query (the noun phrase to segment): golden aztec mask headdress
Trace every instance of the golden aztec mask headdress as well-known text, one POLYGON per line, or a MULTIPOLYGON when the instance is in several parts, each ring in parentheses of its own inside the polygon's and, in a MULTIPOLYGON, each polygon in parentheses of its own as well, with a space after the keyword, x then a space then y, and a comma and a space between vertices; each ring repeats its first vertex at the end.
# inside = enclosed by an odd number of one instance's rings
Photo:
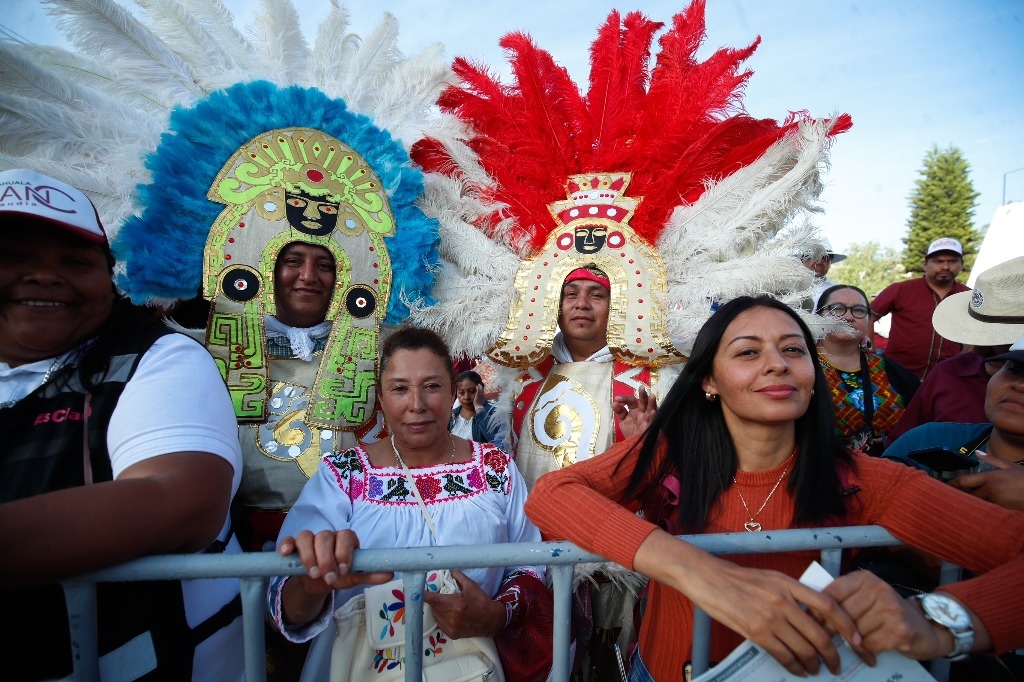
POLYGON ((594 265, 608 273, 612 288, 607 343, 616 359, 635 365, 659 366, 683 361, 694 336, 717 304, 741 294, 769 293, 798 306, 813 276, 793 254, 819 249, 812 227, 792 224, 797 214, 814 209, 829 138, 852 125, 846 114, 822 121, 798 113, 781 122, 749 117, 741 107, 742 86, 752 74, 739 68, 758 43, 743 49, 721 49, 701 63, 694 56, 704 37, 704 2, 699 0, 678 15, 659 41, 661 48, 653 69, 648 68, 653 38, 663 26, 634 11, 623 18, 613 11, 592 46, 589 87, 584 93, 552 58, 522 33, 509 33, 500 43, 509 54, 514 81, 510 86, 493 79, 486 69, 459 57, 453 67, 460 82, 444 91, 439 105, 462 120, 465 128, 418 142, 412 157, 432 174, 421 205, 441 222, 443 268, 435 286, 436 306, 414 309, 413 318, 442 332, 453 347, 513 367, 535 366, 551 349, 563 279, 575 266, 594 265), (449 212, 454 202, 462 212, 449 212))
MULTIPOLYGON (((274 273, 279 254, 287 245, 298 242, 324 247, 335 262, 335 286, 324 320, 334 322, 313 388, 306 422, 324 428, 356 428, 369 418, 373 404, 378 337, 387 306, 393 273, 385 238, 396 236, 395 219, 380 178, 354 149, 321 131, 304 128, 270 130, 249 141, 231 156, 214 181, 207 198, 226 206, 209 231, 203 254, 203 297, 213 303, 205 339, 231 389, 240 421, 266 419, 267 364, 263 315, 276 313, 274 273)), ((123 239, 131 234, 131 228, 120 233, 123 239)))
POLYGON ((0 167, 31 167, 82 189, 92 198, 111 234, 118 265, 118 285, 137 303, 168 304, 202 294, 212 305, 206 341, 228 383, 240 421, 261 421, 267 410, 267 354, 263 315, 276 313, 273 274, 278 252, 289 243, 299 242, 326 247, 336 262, 336 282, 325 319, 333 324, 314 385, 306 422, 324 428, 356 429, 370 415, 374 401, 377 341, 382 325, 398 324, 408 317, 408 303, 429 303, 437 252, 437 223, 415 206, 424 179, 399 140, 415 141, 443 124, 430 110, 451 73, 437 45, 410 59, 397 51, 397 22, 388 14, 366 40, 347 32, 348 12, 333 2, 311 48, 302 34, 297 9, 287 0, 265 0, 251 24, 252 39, 238 33, 220 0, 175 0, 145 4, 145 22, 110 0, 56 0, 51 10, 77 52, 0 39, 0 110, 16 133, 0 135, 0 167))

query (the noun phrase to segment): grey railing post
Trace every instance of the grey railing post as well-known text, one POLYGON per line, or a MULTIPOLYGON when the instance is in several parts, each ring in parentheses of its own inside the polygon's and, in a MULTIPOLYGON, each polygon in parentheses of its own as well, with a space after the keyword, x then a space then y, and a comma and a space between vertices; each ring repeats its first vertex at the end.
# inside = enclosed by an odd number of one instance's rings
POLYGON ((691 660, 692 673, 694 677, 706 671, 709 667, 710 645, 711 626, 712 620, 708 614, 694 604, 693 634, 691 660))
POLYGON ((572 581, 574 570, 573 564, 551 566, 553 593, 553 654, 552 677, 558 682, 565 682, 569 680, 571 662, 569 658, 570 648, 570 629, 572 609, 572 581))
POLYGON ((266 682, 265 632, 264 628, 266 608, 267 579, 263 577, 249 577, 240 579, 240 587, 243 610, 243 621, 245 668, 247 682, 266 682))
MULTIPOLYGON (((424 652, 422 643, 423 639, 423 597, 425 586, 426 573, 422 571, 404 571, 403 576, 403 588, 405 596, 405 619, 406 623, 405 654, 405 682, 421 682, 424 652)), ((366 604, 367 609, 374 608, 374 605, 366 604)))
POLYGON ((73 668, 73 679, 77 682, 98 682, 100 678, 98 648, 98 639, 96 609, 96 584, 91 582, 68 581, 62 584, 67 608, 70 633, 73 668))
POLYGON ((820 562, 823 568, 834 578, 840 576, 842 556, 842 549, 837 548, 835 549, 825 549, 821 550, 821 555, 820 562))

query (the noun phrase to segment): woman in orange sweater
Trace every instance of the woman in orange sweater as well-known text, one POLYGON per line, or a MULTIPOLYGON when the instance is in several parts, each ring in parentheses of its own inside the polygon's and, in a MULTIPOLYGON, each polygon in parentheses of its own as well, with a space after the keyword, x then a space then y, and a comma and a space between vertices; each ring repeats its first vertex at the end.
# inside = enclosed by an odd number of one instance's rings
POLYGON ((720 660, 746 637, 755 641, 795 674, 816 674, 822 661, 835 673, 840 665, 829 633, 841 633, 870 664, 875 653, 894 648, 918 660, 961 656, 972 651, 1003 651, 1024 645, 1024 591, 1017 586, 1024 567, 1024 515, 975 499, 900 464, 845 452, 835 437, 828 386, 814 355, 814 341, 808 328, 791 309, 770 297, 741 297, 723 305, 700 331, 690 358, 646 433, 616 445, 603 455, 542 477, 526 502, 527 513, 548 538, 564 538, 652 578, 630 679, 680 680, 691 656, 693 604, 700 606, 713 618, 711 661, 720 660), (908 544, 983 574, 921 599, 903 600, 887 585, 864 570, 841 576, 821 594, 799 584, 795 579, 817 555, 816 551, 717 558, 673 535, 870 524, 879 524, 908 544), (638 501, 644 512, 642 519, 623 506, 638 501), (999 527, 999 533, 978 532, 999 527))

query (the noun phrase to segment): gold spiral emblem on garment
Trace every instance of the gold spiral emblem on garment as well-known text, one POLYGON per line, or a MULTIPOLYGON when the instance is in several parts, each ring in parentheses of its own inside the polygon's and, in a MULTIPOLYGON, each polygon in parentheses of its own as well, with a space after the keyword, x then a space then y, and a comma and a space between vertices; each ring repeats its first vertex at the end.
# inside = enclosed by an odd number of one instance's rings
POLYGON ((302 445, 307 439, 307 433, 302 430, 293 426, 296 423, 301 423, 305 415, 305 410, 299 410, 282 416, 280 421, 273 431, 274 440, 280 445, 289 446, 295 446, 302 445))
POLYGON ((600 429, 600 413, 593 399, 581 385, 571 379, 553 372, 545 381, 530 416, 534 426, 534 439, 539 449, 550 452, 559 468, 593 456, 597 433, 600 429))

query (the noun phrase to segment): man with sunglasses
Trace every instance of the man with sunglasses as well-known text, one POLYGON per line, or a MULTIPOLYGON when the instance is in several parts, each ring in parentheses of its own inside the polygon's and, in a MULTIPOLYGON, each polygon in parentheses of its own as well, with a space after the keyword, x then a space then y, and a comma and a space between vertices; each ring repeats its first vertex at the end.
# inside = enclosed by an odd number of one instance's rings
POLYGON ((939 303, 951 295, 967 291, 968 287, 955 280, 963 268, 963 246, 956 239, 945 237, 932 242, 926 251, 924 263, 924 275, 920 278, 894 283, 885 288, 871 303, 872 308, 879 317, 892 313, 892 325, 886 349, 888 355, 923 379, 938 362, 962 352, 961 345, 941 336, 933 327, 931 321, 932 315, 939 303))
MULTIPOLYGON (((981 464, 976 472, 960 474, 949 481, 950 485, 972 495, 1009 509, 1024 511, 1024 338, 1020 338, 1007 352, 989 358, 985 363, 992 375, 985 392, 984 409, 989 423, 973 424, 942 422, 924 424, 911 430, 897 440, 885 451, 884 456, 909 461, 913 453, 947 450, 951 455, 972 456, 981 464)), ((1010 679, 1024 679, 1024 652, 1018 651, 996 652, 994 656, 973 656, 952 666, 951 679, 975 680, 1010 679)), ((870 568, 881 576, 905 581, 908 574, 900 571, 900 564, 891 562, 870 568)), ((977 529, 983 533, 1000 533, 999 527, 977 529)), ((928 590, 930 584, 918 585, 928 590)), ((920 513, 927 514, 927 510, 921 508, 920 513)))
POLYGON ((1011 509, 1024 511, 1024 338, 1020 338, 1007 352, 993 357, 986 361, 992 372, 985 394, 985 410, 989 424, 933 423, 923 425, 911 430, 886 450, 885 456, 908 456, 911 452, 933 448, 944 448, 967 456, 975 455, 979 461, 991 465, 995 470, 964 474, 950 480, 951 485, 989 501, 1011 509))

